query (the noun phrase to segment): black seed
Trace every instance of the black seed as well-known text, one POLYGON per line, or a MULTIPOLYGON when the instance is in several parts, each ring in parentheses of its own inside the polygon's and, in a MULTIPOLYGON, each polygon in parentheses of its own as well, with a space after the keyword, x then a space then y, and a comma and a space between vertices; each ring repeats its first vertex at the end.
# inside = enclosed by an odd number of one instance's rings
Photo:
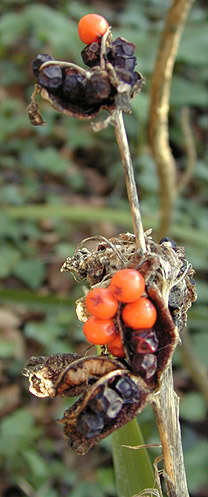
POLYGON ((85 47, 82 51, 81 54, 84 64, 85 64, 89 67, 93 67, 97 65, 99 65, 100 59, 100 46, 99 42, 93 42, 85 47))
POLYGON ((56 60, 53 57, 47 54, 38 54, 36 58, 33 60, 32 65, 33 72, 36 77, 38 77, 39 73, 39 69, 43 63, 44 63, 51 60, 56 60))
POLYGON ((115 69, 119 68, 120 69, 124 69, 127 71, 133 71, 135 67, 136 63, 136 57, 117 56, 116 56, 113 64, 115 67, 115 69))
POLYGON ((83 75, 71 72, 72 71, 66 69, 64 75, 65 73, 65 77, 62 90, 63 94, 65 98, 73 103, 77 103, 81 100, 83 99, 84 93, 84 87, 85 79, 83 75))
POLYGON ((146 380, 150 379, 155 373, 157 369, 157 359, 155 355, 153 354, 147 354, 143 355, 135 354, 132 359, 132 363, 131 364, 133 371, 140 373, 146 380))
POLYGON ((79 431, 87 438, 91 438, 98 435, 102 430, 104 427, 104 422, 102 417, 101 414, 96 414, 89 411, 85 411, 79 416, 77 422, 79 431))
POLYGON ((113 389, 109 388, 105 388, 104 392, 103 393, 104 398, 106 399, 108 403, 108 407, 105 413, 108 418, 114 418, 117 416, 121 409, 123 405, 123 403, 122 399, 113 389))
POLYGON ((59 89, 62 84, 62 71, 60 67, 55 65, 51 65, 44 68, 39 73, 38 80, 39 84, 47 89, 51 90, 55 90, 59 89))
POLYGON ((85 98, 87 103, 92 104, 98 104, 102 102, 103 101, 107 100, 110 95, 111 91, 111 86, 107 77, 101 74, 95 72, 89 80, 88 79, 86 85, 85 98))
POLYGON ((129 344, 130 347, 132 351, 138 353, 142 354, 149 353, 155 353, 158 348, 159 342, 156 333, 153 329, 146 329, 142 330, 137 331, 139 332, 136 331, 130 335, 129 344))
POLYGON ((128 378, 120 378, 117 383, 116 382, 115 388, 119 393, 125 401, 129 402, 133 402, 138 399, 139 399, 140 395, 140 392, 136 384, 128 378))
POLYGON ((112 43, 112 47, 111 49, 112 55, 122 55, 131 56, 134 54, 135 50, 136 47, 134 43, 129 42, 123 38, 121 37, 117 37, 112 43))
POLYGON ((161 244, 164 243, 169 243, 172 248, 176 248, 177 247, 176 242, 172 239, 168 237, 163 237, 160 241, 159 243, 161 244))

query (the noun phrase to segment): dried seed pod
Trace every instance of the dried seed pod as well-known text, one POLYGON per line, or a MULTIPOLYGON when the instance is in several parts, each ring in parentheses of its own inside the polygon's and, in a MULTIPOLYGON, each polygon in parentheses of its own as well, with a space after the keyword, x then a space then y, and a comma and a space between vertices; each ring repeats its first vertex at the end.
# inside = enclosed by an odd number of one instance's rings
MULTIPOLYGON (((91 253, 85 254, 84 265, 84 273, 90 286, 98 283, 102 286, 108 285, 113 274, 124 266, 121 262, 122 258, 127 261, 125 266, 138 269, 145 279, 146 295, 155 305, 157 312, 157 320, 148 338, 147 331, 143 337, 140 329, 139 335, 141 339, 137 340, 136 330, 130 330, 121 319, 122 305, 116 315, 116 325, 121 337, 129 369, 134 373, 142 376, 152 390, 159 388, 163 372, 171 360, 174 351, 179 341, 179 332, 184 328, 188 309, 196 298, 193 276, 193 268, 186 262, 184 249, 165 240, 160 244, 155 243, 147 233, 145 237, 147 251, 145 257, 139 255, 136 249, 134 235, 122 234, 120 236, 98 244, 91 253), (154 354, 153 366, 150 373, 146 373, 140 366, 146 354, 154 354)), ((70 258, 64 266, 65 270, 75 270, 75 260, 76 262, 76 272, 79 276, 79 268, 83 268, 83 260, 81 257, 79 267, 79 251, 76 251, 76 258, 70 258)))
POLYGON ((57 354, 57 355, 46 357, 31 357, 23 370, 23 375, 28 376, 30 385, 29 389, 32 394, 38 397, 45 398, 49 397, 53 398, 57 395, 77 396, 85 390, 87 386, 109 372, 124 367, 118 360, 111 359, 106 356, 93 356, 85 357, 75 354, 57 354))
POLYGON ((79 454, 84 455, 103 438, 107 436, 115 430, 122 426, 135 417, 135 415, 143 410, 149 398, 149 394, 148 389, 142 379, 133 375, 126 370, 118 370, 109 373, 99 380, 89 388, 85 395, 75 403, 72 407, 65 411, 63 419, 59 421, 64 424, 64 432, 72 448, 79 454))
POLYGON ((99 40, 88 45, 82 52, 82 56, 84 61, 91 69, 87 71, 73 63, 61 61, 57 61, 46 54, 41 54, 37 56, 33 64, 33 69, 38 81, 40 95, 45 100, 56 110, 64 114, 82 119, 93 119, 102 108, 108 110, 111 114, 117 107, 126 112, 131 112, 130 101, 136 93, 140 91, 144 80, 141 74, 134 72, 136 59, 133 55, 135 49, 135 45, 122 38, 118 38, 112 42, 110 31, 99 40))

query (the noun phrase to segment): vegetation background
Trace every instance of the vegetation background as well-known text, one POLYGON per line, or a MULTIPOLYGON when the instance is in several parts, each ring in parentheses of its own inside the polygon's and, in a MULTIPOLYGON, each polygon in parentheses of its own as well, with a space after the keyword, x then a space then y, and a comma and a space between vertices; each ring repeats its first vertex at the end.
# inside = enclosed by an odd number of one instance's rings
MULTIPOLYGON (((142 94, 137 96, 132 103, 133 115, 124 117, 134 161, 137 182, 140 188, 145 228, 158 226, 158 183, 155 166, 150 154, 147 138, 149 90, 159 38, 170 1, 166 0, 93 0, 85 2, 65 0, 56 1, 2 0, 0 27, 0 68, 1 72, 0 95, 1 108, 0 119, 1 174, 0 249, 0 378, 1 382, 0 393, 1 434, 0 457, 2 472, 0 491, 1 497, 92 497, 112 497, 116 495, 111 455, 111 439, 106 439, 85 457, 76 456, 65 444, 61 428, 56 422, 71 400, 57 399, 50 401, 36 399, 29 394, 21 370, 29 355, 44 355, 60 352, 83 351, 86 347, 80 325, 76 318, 73 301, 82 294, 82 285, 76 283, 70 275, 60 273, 60 266, 84 236, 100 233, 109 236, 132 229, 122 170, 112 127, 94 135, 88 123, 61 116, 41 102, 42 113, 48 126, 32 128, 26 113, 34 81, 30 63, 39 51, 82 65, 80 52, 83 47, 77 35, 77 20, 87 12, 96 12, 105 16, 112 26, 114 36, 123 36, 136 43, 139 69, 145 77, 146 84, 142 94)), ((181 126, 181 110, 188 105, 197 155, 195 171, 189 185, 177 201, 171 235, 178 243, 186 247, 187 256, 195 268, 198 300, 190 312, 188 323, 193 353, 206 375, 208 363, 207 307, 208 217, 207 213, 208 167, 207 147, 208 139, 208 69, 207 64, 208 42, 208 14, 206 1, 199 0, 194 5, 186 25, 176 62, 171 94, 170 121, 171 144, 179 172, 186 168, 186 154, 181 126)), ((180 346, 174 356, 175 386, 181 400, 181 418, 185 461, 190 491, 193 497, 204 497, 208 495, 207 471, 207 390, 201 391, 197 377, 190 371, 190 360, 187 366, 180 346)), ((158 436, 150 406, 139 417, 146 442, 158 442, 158 436)), ((158 450, 154 449, 152 457, 158 456, 158 450)))

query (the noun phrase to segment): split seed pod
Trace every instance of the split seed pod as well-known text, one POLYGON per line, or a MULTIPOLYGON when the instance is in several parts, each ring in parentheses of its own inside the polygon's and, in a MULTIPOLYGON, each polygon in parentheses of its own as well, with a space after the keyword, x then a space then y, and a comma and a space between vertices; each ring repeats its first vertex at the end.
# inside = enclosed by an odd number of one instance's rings
POLYGON ((31 103, 28 107, 28 111, 29 117, 33 125, 40 125, 45 123, 41 117, 35 99, 37 93, 57 111, 63 114, 80 119, 93 119, 103 108, 111 113, 118 107, 127 112, 131 112, 130 104, 130 100, 136 93, 140 91, 144 80, 141 74, 134 71, 136 61, 136 57, 132 56, 136 46, 123 38, 118 38, 112 42, 110 27, 103 37, 101 41, 88 45, 82 53, 84 62, 91 68, 86 70, 71 62, 58 61, 48 54, 39 54, 33 61, 33 71, 37 81, 34 92, 31 98, 31 103))
POLYGON ((146 353, 140 350, 135 338, 137 334, 136 330, 131 330, 122 320, 123 303, 119 305, 119 309, 114 320, 117 330, 121 337, 129 370, 134 374, 141 376, 152 392, 159 388, 163 373, 172 359, 173 352, 180 340, 180 333, 186 324, 187 316, 187 310, 196 299, 193 277, 194 272, 190 264, 186 261, 184 248, 172 244, 166 240, 159 244, 153 241, 148 232, 145 236, 147 251, 145 256, 141 256, 136 249, 134 235, 128 234, 122 234, 118 237, 98 243, 95 249, 91 251, 83 247, 76 251, 74 257, 68 258, 64 264, 61 270, 75 272, 76 277, 87 279, 89 286, 108 286, 114 273, 125 266, 137 269, 144 276, 146 296, 154 305, 157 311, 157 320, 151 331, 152 351, 150 346, 146 353))
POLYGON ((105 375, 92 385, 84 395, 70 408, 64 412, 64 417, 59 422, 64 424, 64 433, 69 442, 70 446, 80 455, 84 455, 96 444, 115 430, 127 423, 143 410, 148 400, 149 391, 142 379, 132 374, 127 370, 123 369, 118 369, 105 375))
POLYGON ((30 359, 23 369, 23 375, 29 377, 29 391, 34 395, 41 398, 53 398, 58 395, 66 395, 72 397, 79 395, 85 391, 89 385, 97 381, 99 378, 104 376, 108 373, 124 366, 115 359, 106 357, 108 356, 88 356, 83 357, 77 354, 57 354, 57 355, 46 357, 31 357, 30 359))

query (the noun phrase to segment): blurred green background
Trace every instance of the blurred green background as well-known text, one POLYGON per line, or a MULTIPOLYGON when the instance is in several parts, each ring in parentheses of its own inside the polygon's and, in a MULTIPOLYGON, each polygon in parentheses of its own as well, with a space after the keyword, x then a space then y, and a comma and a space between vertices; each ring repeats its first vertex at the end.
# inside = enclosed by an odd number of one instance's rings
MULTIPOLYGON (((86 347, 74 310, 73 301, 83 293, 82 285, 76 283, 70 275, 60 272, 60 266, 83 237, 99 233, 109 236, 132 229, 120 160, 112 127, 94 135, 89 123, 63 117, 41 102, 41 110, 48 126, 32 128, 25 111, 33 89, 31 62, 38 52, 53 54, 55 58, 70 60, 82 66, 80 52, 83 46, 77 35, 77 20, 87 12, 96 12, 105 16, 113 28, 113 36, 123 36, 137 44, 138 68, 146 78, 145 89, 132 102, 133 114, 125 118, 138 184, 140 189, 145 228, 158 226, 158 180, 147 142, 147 132, 149 89, 160 34, 170 2, 166 0, 94 0, 86 2, 65 0, 53 1, 1 0, 0 41, 0 146, 1 150, 0 281, 0 403, 1 425, 0 459, 2 470, 0 493, 1 497, 92 497, 114 497, 116 493, 112 466, 110 437, 84 457, 76 456, 65 444, 61 428, 56 421, 70 400, 56 399, 52 401, 34 399, 28 392, 25 379, 21 377, 21 370, 26 359, 31 355, 45 355, 58 352, 83 351, 86 347)), ((186 247, 187 256, 196 269, 196 281, 199 298, 190 311, 188 324, 194 353, 206 372, 208 364, 207 305, 208 216, 207 211, 208 171, 207 145, 208 139, 208 69, 207 64, 208 42, 208 15, 206 1, 201 0, 195 3, 188 20, 177 57, 171 93, 170 124, 170 138, 179 173, 186 168, 186 156, 181 126, 181 111, 184 105, 189 107, 197 155, 197 161, 193 178, 177 202, 171 236, 186 247)), ((208 453, 206 403, 204 396, 191 377, 190 372, 185 366, 179 346, 174 358, 175 386, 181 398, 181 418, 185 461, 190 490, 193 497, 204 497, 208 495, 207 474, 208 453)), ((146 442, 158 442, 158 437, 151 409, 147 407, 139 418, 146 442)), ((153 459, 160 453, 155 448, 152 452, 153 459)))

